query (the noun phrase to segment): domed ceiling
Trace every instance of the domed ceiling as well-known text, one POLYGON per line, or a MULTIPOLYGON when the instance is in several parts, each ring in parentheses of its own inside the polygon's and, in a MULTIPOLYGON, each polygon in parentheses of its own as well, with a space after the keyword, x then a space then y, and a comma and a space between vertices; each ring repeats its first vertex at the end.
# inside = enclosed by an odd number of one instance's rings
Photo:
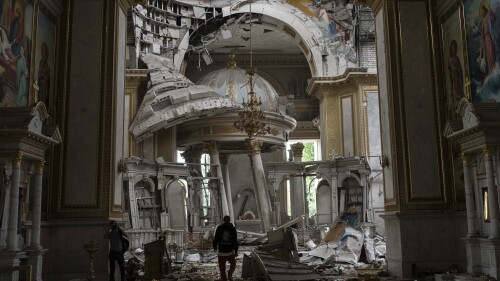
MULTIPOLYGON (((232 56, 227 68, 214 71, 209 73, 200 79, 197 84, 209 86, 219 94, 230 99, 230 100, 235 101, 239 104, 243 104, 244 102, 248 101, 247 94, 250 88, 249 81, 249 75, 243 70, 237 67, 232 56)), ((278 112, 278 101, 279 95, 269 82, 257 74, 255 74, 253 79, 254 83, 254 91, 259 99, 262 101, 261 109, 264 111, 274 112, 278 112)))

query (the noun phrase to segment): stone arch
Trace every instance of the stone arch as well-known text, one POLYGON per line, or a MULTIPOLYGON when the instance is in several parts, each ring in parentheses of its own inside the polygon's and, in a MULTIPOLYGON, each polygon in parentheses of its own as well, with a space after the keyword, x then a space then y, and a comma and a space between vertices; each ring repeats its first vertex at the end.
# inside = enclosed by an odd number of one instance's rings
MULTIPOLYGON (((277 7, 269 3, 252 3, 252 13, 264 16, 261 24, 267 27, 285 32, 295 40, 302 51, 308 62, 312 78, 313 76, 323 76, 324 70, 322 52, 318 39, 322 36, 322 32, 316 24, 304 14, 300 12, 291 13, 289 10, 284 11, 282 6, 277 7), (299 17, 297 14, 303 15, 299 17)), ((228 12, 223 14, 227 17, 237 14, 246 13, 250 12, 250 6, 246 1, 231 5, 228 12)), ((179 57, 183 58, 188 49, 179 48, 179 57)))
POLYGON ((171 228, 178 229, 186 229, 188 225, 187 222, 187 205, 188 203, 186 199, 186 186, 179 180, 171 180, 166 184, 165 189, 165 203, 168 209, 169 220, 169 224, 171 228))
POLYGON ((278 191, 281 184, 286 181, 290 179, 290 175, 282 175, 275 179, 274 183, 273 184, 274 190, 277 191, 278 191))
POLYGON ((149 191, 152 193, 154 193, 156 188, 155 189, 156 185, 155 182, 149 177, 144 177, 138 182, 142 181, 146 183, 149 187, 149 191))
POLYGON ((317 173, 316 171, 316 178, 322 180, 319 182, 323 181, 326 181, 330 187, 331 186, 332 186, 330 175, 318 171, 317 173))
POLYGON ((342 185, 345 180, 351 177, 352 178, 356 179, 360 184, 361 182, 361 181, 360 177, 356 174, 351 172, 350 173, 344 172, 342 172, 338 174, 338 181, 339 185, 342 185))

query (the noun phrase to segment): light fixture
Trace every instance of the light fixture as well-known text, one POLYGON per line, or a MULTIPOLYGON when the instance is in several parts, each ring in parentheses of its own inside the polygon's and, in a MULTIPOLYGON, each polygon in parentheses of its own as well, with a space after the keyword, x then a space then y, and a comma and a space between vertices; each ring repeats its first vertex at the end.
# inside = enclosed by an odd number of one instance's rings
POLYGON ((266 119, 261 108, 262 103, 261 98, 257 99, 257 95, 254 91, 254 76, 256 73, 256 68, 253 67, 252 38, 252 16, 251 1, 250 3, 250 22, 249 20, 250 28, 250 68, 245 72, 248 76, 248 85, 249 89, 247 96, 248 101, 246 104, 243 99, 243 109, 238 114, 238 118, 234 123, 234 127, 239 130, 246 133, 249 139, 257 136, 264 135, 271 132, 270 126, 266 123, 266 119))

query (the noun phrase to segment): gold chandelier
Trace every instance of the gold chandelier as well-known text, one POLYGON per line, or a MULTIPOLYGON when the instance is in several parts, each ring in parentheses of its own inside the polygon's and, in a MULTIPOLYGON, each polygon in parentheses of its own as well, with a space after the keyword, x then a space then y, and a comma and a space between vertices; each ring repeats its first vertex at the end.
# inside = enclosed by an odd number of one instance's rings
POLYGON ((253 67, 252 62, 252 20, 251 1, 250 3, 250 68, 245 72, 248 76, 248 82, 249 90, 247 94, 248 100, 247 104, 243 99, 243 109, 238 114, 238 119, 234 123, 235 128, 247 134, 249 139, 257 136, 264 135, 271 132, 270 126, 266 123, 266 119, 261 108, 262 103, 261 98, 257 99, 257 95, 254 91, 254 76, 256 73, 256 68, 253 67))
POLYGON ((234 127, 241 131, 244 131, 248 136, 250 138, 272 132, 270 126, 266 123, 266 119, 262 110, 261 109, 262 102, 260 98, 258 100, 256 94, 254 91, 254 76, 256 72, 255 68, 251 67, 246 73, 249 77, 249 92, 247 93, 248 99, 247 103, 243 102, 243 108, 238 114, 238 119, 234 123, 234 127))

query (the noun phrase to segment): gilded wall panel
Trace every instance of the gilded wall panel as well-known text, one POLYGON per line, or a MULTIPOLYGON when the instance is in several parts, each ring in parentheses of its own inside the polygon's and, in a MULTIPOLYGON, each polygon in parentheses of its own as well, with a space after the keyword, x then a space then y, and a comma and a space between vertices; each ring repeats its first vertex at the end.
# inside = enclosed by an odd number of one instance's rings
MULTIPOLYGON (((114 158, 114 167, 118 166, 120 162, 125 156, 127 140, 126 131, 128 131, 128 125, 126 129, 126 119, 128 119, 128 113, 125 109, 125 58, 125 48, 121 47, 116 48, 116 79, 116 92, 115 131, 114 158)), ((112 192, 114 209, 121 210, 122 200, 123 195, 122 191, 123 181, 123 174, 117 169, 113 169, 114 177, 113 191, 112 192)), ((116 38, 115 38, 117 46, 125 46, 127 18, 126 13, 127 12, 120 8, 118 10, 118 23, 116 27, 116 38)))
MULTIPOLYGON (((386 51, 386 36, 384 26, 386 25, 385 20, 385 9, 381 9, 375 16, 375 24, 377 36, 376 35, 377 57, 377 64, 378 68, 377 71, 379 78, 379 97, 380 113, 381 139, 382 151, 381 153, 386 155, 391 163, 392 161, 392 153, 391 134, 390 105, 388 74, 386 60, 389 59, 385 57, 386 51)), ((390 205, 394 204, 395 196, 394 183, 395 175, 393 172, 393 167, 392 165, 384 169, 384 177, 385 199, 386 205, 390 205)))
POLYGON ((103 6, 101 1, 74 1, 73 5, 74 13, 71 21, 72 47, 71 66, 70 73, 71 79, 68 91, 67 120, 65 160, 65 167, 62 203, 62 207, 76 205, 93 205, 98 204, 98 147, 101 83, 101 50, 102 46, 101 33, 103 22, 102 14, 103 6), (88 9, 96 12, 90 13, 84 13, 88 9))
POLYGON ((443 198, 444 192, 440 175, 439 130, 437 123, 433 70, 433 60, 430 44, 431 40, 428 1, 400 1, 399 6, 401 62, 403 83, 402 90, 403 123, 406 127, 403 133, 405 156, 408 189, 407 200, 430 200, 443 198))

